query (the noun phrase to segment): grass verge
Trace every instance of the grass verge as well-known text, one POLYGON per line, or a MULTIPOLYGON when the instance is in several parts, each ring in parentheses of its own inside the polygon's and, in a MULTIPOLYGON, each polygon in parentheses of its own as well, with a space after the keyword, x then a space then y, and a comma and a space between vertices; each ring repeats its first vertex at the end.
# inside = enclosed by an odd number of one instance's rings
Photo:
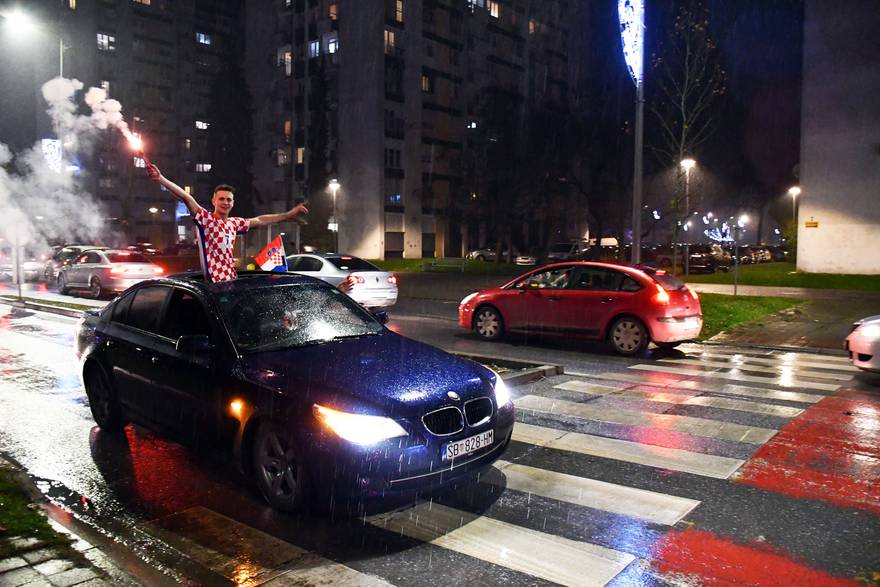
MULTIPOLYGON (((743 265, 739 267, 738 284, 747 285, 851 290, 872 291, 880 291, 880 275, 827 274, 798 272, 794 263, 785 263, 779 262, 751 265, 743 265)), ((732 284, 734 277, 733 270, 725 273, 719 272, 712 274, 688 275, 686 281, 692 283, 732 284)))
MULTIPOLYGON (((474 274, 502 275, 515 276, 534 268, 533 266, 520 266, 513 264, 471 260, 464 260, 464 272, 474 274)), ((384 271, 401 272, 425 272, 425 265, 430 266, 434 259, 427 258, 423 259, 399 259, 371 260, 369 261, 384 271)), ((433 272, 459 273, 463 270, 458 267, 436 267, 429 270, 433 272)))
MULTIPOLYGON (((20 474, 0 464, 0 560, 14 555, 20 550, 8 539, 13 537, 28 538, 34 538, 40 541, 39 547, 52 547, 64 549, 70 546, 69 538, 55 532, 48 523, 46 518, 38 508, 31 507, 32 502, 19 477, 20 474)), ((36 546, 32 546, 23 550, 33 550, 36 546)))
POLYGON ((706 340, 723 331, 729 330, 740 324, 760 319, 774 313, 802 304, 806 300, 768 296, 733 296, 721 294, 704 293, 700 295, 704 322, 700 340, 706 340))
MULTIPOLYGON (((83 311, 96 308, 94 306, 50 300, 46 300, 41 298, 22 297, 21 301, 37 304, 83 311)), ((17 301, 20 299, 16 296, 10 295, 0 295, 0 299, 7 301, 17 301)))

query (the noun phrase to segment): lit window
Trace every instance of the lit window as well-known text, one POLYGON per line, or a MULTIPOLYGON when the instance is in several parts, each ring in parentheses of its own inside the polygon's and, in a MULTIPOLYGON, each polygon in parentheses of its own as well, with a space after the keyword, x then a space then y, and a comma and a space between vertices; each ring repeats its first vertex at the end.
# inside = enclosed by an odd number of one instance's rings
POLYGON ((395 35, 394 31, 384 30, 385 53, 390 55, 394 52, 395 44, 395 35))
POLYGON ((198 43, 206 45, 211 45, 212 43, 211 35, 206 33, 196 32, 196 39, 198 43))
POLYGON ((210 171, 212 167, 212 164, 208 163, 197 163, 196 166, 196 172, 203 173, 211 172, 210 171))
POLYGON ((328 8, 328 15, 331 20, 336 21, 338 18, 338 5, 335 3, 331 3, 328 8))
POLYGON ((309 58, 317 58, 320 54, 320 41, 316 40, 309 42, 309 58))
POLYGON ((76 10, 76 0, 69 0, 68 3, 70 9, 72 10, 76 10))
POLYGON ((292 72, 292 65, 293 57, 290 45, 286 45, 278 49, 276 59, 276 63, 279 67, 283 66, 285 70, 285 75, 290 76, 292 72))
POLYGON ((184 149, 186 150, 190 150, 192 145, 191 139, 187 138, 185 138, 184 141, 184 149))
POLYGON ((140 157, 134 157, 133 160, 134 166, 138 168, 145 168, 146 164, 144 158, 140 157))
POLYGON ((210 124, 209 122, 201 120, 197 120, 196 119, 195 124, 196 129, 201 130, 206 130, 209 128, 210 124))
POLYGON ((470 121, 467 126, 467 128, 472 129, 476 129, 478 125, 476 121, 470 121))
POLYGON ((276 150, 276 160, 278 166, 283 166, 289 164, 289 154, 287 150, 288 149, 280 148, 276 150))
POLYGON ((291 137, 292 131, 292 122, 289 118, 283 121, 283 132, 285 139, 289 141, 291 137))
POLYGON ((395 7, 395 21, 400 23, 404 22, 404 0, 396 0, 395 7))
POLYGON ((432 81, 430 76, 423 74, 421 77, 421 90, 426 93, 433 93, 433 86, 432 81))
POLYGON ((489 0, 488 4, 489 10, 490 15, 495 18, 500 18, 500 13, 501 9, 500 4, 497 0, 489 0))
POLYGON ((151 0, 133 0, 137 3, 148 6, 151 5, 151 0))
POLYGON ((485 8, 485 0, 467 0, 467 5, 470 11, 473 12, 475 11, 475 8, 485 8))
POLYGON ((328 54, 335 54, 338 50, 338 38, 333 37, 328 40, 328 54))
POLYGON ((184 187, 184 191, 189 194, 193 193, 192 192, 192 186, 190 185, 185 185, 184 187))
POLYGON ((106 51, 110 52, 115 51, 115 37, 116 36, 98 32, 97 35, 97 44, 98 50, 102 51, 106 51))
POLYGON ((304 147, 298 147, 296 150, 296 163, 299 164, 303 164, 304 162, 304 147))

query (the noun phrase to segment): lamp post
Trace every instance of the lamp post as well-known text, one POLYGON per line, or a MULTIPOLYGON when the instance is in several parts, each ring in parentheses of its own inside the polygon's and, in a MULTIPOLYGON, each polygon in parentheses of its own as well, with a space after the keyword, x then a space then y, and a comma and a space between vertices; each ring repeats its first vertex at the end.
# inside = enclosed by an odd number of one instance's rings
MULTIPOLYGON (((29 15, 21 10, 16 9, 9 12, 4 15, 7 26, 18 34, 25 34, 39 31, 39 27, 35 20, 29 15)), ((63 77, 64 67, 64 60, 63 53, 67 48, 63 42, 63 38, 59 33, 58 38, 59 64, 59 77, 63 77)))
POLYGON ((338 242, 339 222, 337 216, 337 211, 336 200, 337 192, 340 187, 338 180, 334 178, 335 179, 331 179, 328 186, 331 192, 332 198, 332 222, 329 227, 334 233, 334 252, 338 252, 338 242))
MULTIPOLYGON (((685 158, 679 163, 685 172, 685 217, 689 218, 690 214, 689 199, 689 181, 691 169, 695 167, 696 163, 694 159, 690 158, 685 158)), ((684 263, 685 275, 689 275, 689 239, 685 246, 685 258, 684 263)))
POLYGON ((796 230, 797 225, 796 220, 796 201, 797 197, 801 192, 801 188, 798 186, 793 186, 788 189, 788 194, 792 196, 792 220, 796 230))
POLYGON ((631 263, 636 264, 640 263, 642 194, 642 165, 644 126, 644 80, 643 76, 644 62, 645 13, 643 0, 618 0, 618 11, 623 51, 631 76, 636 86, 635 144, 632 207, 632 248, 631 263))
POLYGON ((735 244, 734 263, 734 296, 736 296, 738 291, 738 268, 740 261, 738 253, 738 244, 739 232, 748 222, 748 216, 744 214, 733 224, 734 244, 735 244))

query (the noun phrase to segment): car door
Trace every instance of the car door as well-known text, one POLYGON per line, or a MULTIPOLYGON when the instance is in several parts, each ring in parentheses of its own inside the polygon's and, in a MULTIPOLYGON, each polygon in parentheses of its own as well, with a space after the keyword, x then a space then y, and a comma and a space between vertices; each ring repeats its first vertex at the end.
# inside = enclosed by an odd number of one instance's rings
POLYGON ((582 266, 577 269, 566 292, 560 298, 556 319, 560 321, 560 328, 575 331, 581 335, 593 337, 599 336, 610 318, 618 312, 625 302, 625 296, 621 296, 620 285, 625 276, 621 272, 607 267, 591 266, 582 266))
POLYGON ((120 401, 128 411, 142 419, 154 420, 159 406, 152 391, 155 366, 151 352, 157 343, 159 319, 172 288, 161 285, 151 285, 138 288, 115 303, 105 345, 111 371, 120 401))
POLYGON ((150 360, 154 367, 152 392, 159 404, 157 418, 163 424, 182 436, 195 440, 213 420, 218 409, 213 392, 215 388, 212 355, 211 351, 187 351, 177 349, 177 342, 181 336, 207 336, 211 342, 218 340, 219 334, 203 301, 194 291, 174 287, 159 325, 159 336, 150 351, 150 360))
POLYGON ((532 273, 522 284, 517 284, 521 296, 522 308, 521 312, 526 322, 526 329, 533 331, 556 331, 562 328, 563 321, 559 319, 559 303, 575 269, 570 265, 563 265, 532 273))

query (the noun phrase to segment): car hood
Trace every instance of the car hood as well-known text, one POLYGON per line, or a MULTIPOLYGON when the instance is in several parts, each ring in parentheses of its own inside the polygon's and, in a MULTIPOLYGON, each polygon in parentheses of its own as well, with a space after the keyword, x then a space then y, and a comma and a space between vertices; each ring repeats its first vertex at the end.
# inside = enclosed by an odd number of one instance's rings
POLYGON ((241 363, 246 377, 290 396, 306 396, 308 402, 328 403, 333 407, 363 411, 378 409, 378 413, 405 415, 424 411, 428 408, 450 403, 448 392, 458 393, 462 401, 491 393, 489 370, 474 362, 456 357, 434 347, 409 339, 388 331, 381 335, 328 343, 320 345, 245 355, 241 363))
POLYGON ((880 315, 877 315, 863 318, 854 323, 860 325, 870 323, 880 323, 880 315))

